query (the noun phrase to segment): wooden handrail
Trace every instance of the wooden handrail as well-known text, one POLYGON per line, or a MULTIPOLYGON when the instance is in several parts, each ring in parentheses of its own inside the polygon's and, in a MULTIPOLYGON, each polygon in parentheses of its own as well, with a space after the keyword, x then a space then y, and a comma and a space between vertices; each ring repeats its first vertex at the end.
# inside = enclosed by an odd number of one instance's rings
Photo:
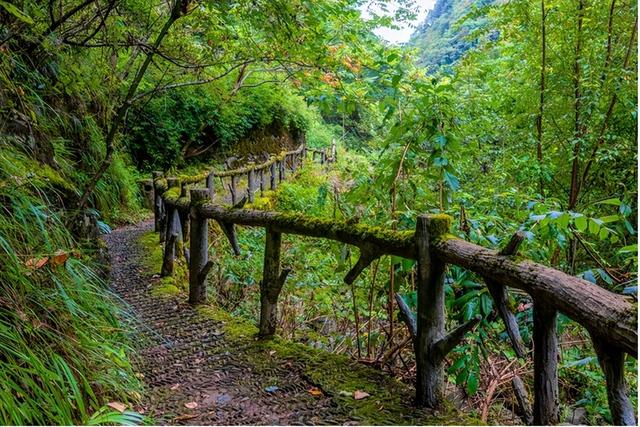
MULTIPOLYGON (((606 378, 608 398, 614 424, 635 425, 635 414, 627 393, 623 374, 625 353, 637 358, 637 306, 626 298, 584 280, 515 255, 523 236, 516 234, 502 251, 495 251, 463 240, 449 234, 451 219, 448 215, 420 215, 416 220, 416 231, 398 231, 330 219, 316 218, 301 214, 223 207, 211 202, 212 189, 192 189, 188 197, 184 183, 200 182, 173 178, 164 179, 154 172, 156 228, 165 242, 165 252, 162 275, 172 274, 176 242, 189 239, 190 251, 184 250, 190 266, 190 302, 196 304, 206 301, 206 277, 214 262, 208 258, 208 219, 218 221, 237 255, 239 251, 234 225, 264 227, 267 233, 261 296, 260 335, 267 336, 275 332, 277 321, 277 300, 289 270, 280 267, 281 234, 292 234, 329 239, 356 246, 360 249, 360 258, 343 279, 348 284, 353 283, 361 272, 381 255, 393 255, 416 260, 418 304, 412 335, 416 354, 416 402, 422 406, 437 407, 442 399, 445 357, 481 319, 476 318, 462 324, 447 333, 445 329, 444 280, 447 264, 457 265, 484 277, 507 328, 517 328, 517 324, 505 304, 506 287, 518 288, 529 294, 534 302, 533 318, 534 364, 534 424, 554 424, 559 421, 557 360, 558 350, 556 327, 557 312, 562 313, 587 329, 591 336, 598 359, 606 378)), ((276 175, 284 179, 284 163, 275 161, 258 166, 271 169, 272 189, 276 175)), ((519 340, 519 332, 510 330, 510 335, 522 358, 526 349, 519 340)), ((255 165, 233 170, 232 178, 248 172, 251 180, 255 165)), ((305 153, 306 147, 300 147, 283 156, 305 153)), ((322 149, 320 162, 331 161, 322 149)), ((255 187, 249 184, 249 197, 255 187)))
MULTIPOLYGON (((500 255, 495 251, 460 239, 451 235, 444 235, 434 242, 433 249, 436 255, 445 262, 464 267, 484 277, 490 277, 501 285, 522 289, 550 307, 562 312, 591 331, 606 330, 612 344, 631 355, 637 358, 637 325, 636 308, 623 296, 609 291, 582 279, 528 260, 520 260, 500 255)), ((203 217, 240 225, 265 227, 283 233, 330 239, 359 247, 370 246, 380 255, 393 255, 411 259, 417 259, 414 231, 396 231, 356 224, 295 214, 242 209, 226 209, 208 202, 197 207, 198 211, 203 217)))

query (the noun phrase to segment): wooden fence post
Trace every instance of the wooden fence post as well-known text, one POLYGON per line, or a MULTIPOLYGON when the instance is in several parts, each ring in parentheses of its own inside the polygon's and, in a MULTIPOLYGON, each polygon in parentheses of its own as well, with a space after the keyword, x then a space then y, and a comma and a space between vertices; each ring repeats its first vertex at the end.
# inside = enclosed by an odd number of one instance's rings
POLYGON ((277 300, 283 285, 289 272, 288 268, 280 272, 280 263, 281 233, 273 231, 267 228, 266 233, 263 272, 263 278, 260 284, 260 296, 261 306, 259 328, 259 336, 264 337, 270 336, 275 333, 277 322, 277 300))
POLYGON ((544 302, 534 298, 533 317, 534 368, 534 417, 533 424, 538 425, 550 425, 557 424, 559 420, 558 399, 558 375, 557 371, 558 355, 558 343, 556 331, 557 311, 546 307, 544 302))
POLYGON ((248 199, 249 203, 253 203, 254 199, 254 191, 255 193, 254 184, 254 170, 252 166, 247 173, 248 187, 247 189, 248 193, 248 199))
POLYGON ((261 197, 262 196, 264 196, 265 183, 264 174, 264 168, 261 168, 259 171, 260 190, 261 197))
POLYGON ((161 195, 156 187, 155 181, 163 176, 161 171, 154 171, 152 174, 152 183, 154 203, 154 231, 157 232, 161 231, 160 225, 162 212, 161 213, 162 205, 162 200, 161 195))
POLYGON ((432 245, 450 231, 451 218, 447 215, 419 215, 416 222, 415 241, 418 265, 417 298, 417 336, 414 342, 417 366, 416 383, 416 404, 432 408, 438 407, 442 403, 444 392, 444 361, 447 354, 463 339, 465 334, 473 329, 481 319, 480 315, 460 325, 445 334, 445 303, 444 284, 446 265, 443 261, 434 256, 432 252, 432 245))
POLYGON ((628 396, 627 389, 624 377, 624 367, 625 353, 609 344, 598 336, 592 333, 590 333, 595 350, 602 370, 605 376, 607 389, 607 394, 612 420, 614 425, 636 425, 635 414, 633 405, 628 396))
MULTIPOLYGON (((179 230, 179 220, 177 216, 177 209, 175 205, 165 205, 167 218, 165 222, 165 230, 160 231, 165 234, 163 260, 160 276, 164 277, 172 275, 174 269, 175 251, 179 230)), ((167 178, 168 189, 179 185, 179 181, 176 177, 167 178)))
POLYGON ((442 361, 438 361, 432 352, 435 343, 444 337, 445 329, 445 315, 444 284, 446 264, 432 257, 430 246, 433 240, 439 236, 434 231, 443 234, 449 232, 450 222, 446 217, 440 217, 425 215, 421 215, 417 217, 415 238, 418 260, 417 307, 417 336, 415 349, 417 366, 416 389, 416 399, 418 405, 434 408, 438 406, 443 396, 443 384, 444 374, 442 361))
POLYGON ((231 174, 230 179, 230 189, 232 206, 236 204, 237 197, 236 188, 236 176, 231 174))
POLYGON ((206 276, 212 266, 212 262, 208 260, 208 220, 198 214, 198 205, 210 199, 210 194, 208 189, 192 189, 190 192, 191 200, 190 219, 191 223, 190 230, 190 252, 189 275, 189 304, 197 304, 206 301, 207 294, 206 283, 206 276))
POLYGON ((276 167, 277 161, 270 165, 270 188, 271 190, 275 190, 277 185, 276 182, 276 167))
POLYGON ((207 176, 206 183, 206 185, 210 192, 212 200, 214 197, 215 199, 215 177, 213 172, 207 176))
POLYGON ((285 181, 286 174, 285 170, 286 168, 286 155, 283 159, 278 162, 279 177, 279 181, 282 182, 284 179, 285 181))
POLYGON ((295 153, 291 155, 291 167, 292 173, 295 173, 297 165, 296 166, 297 158, 297 154, 295 153))
POLYGON ((326 160, 326 148, 323 148, 320 154, 320 164, 323 165, 325 164, 326 160))
MULTIPOLYGON (((177 210, 180 222, 181 228, 181 236, 182 244, 185 245, 189 242, 190 227, 189 214, 189 209, 184 209, 178 208, 177 210)), ((184 183, 181 188, 181 192, 180 197, 189 197, 189 193, 187 188, 184 183)))

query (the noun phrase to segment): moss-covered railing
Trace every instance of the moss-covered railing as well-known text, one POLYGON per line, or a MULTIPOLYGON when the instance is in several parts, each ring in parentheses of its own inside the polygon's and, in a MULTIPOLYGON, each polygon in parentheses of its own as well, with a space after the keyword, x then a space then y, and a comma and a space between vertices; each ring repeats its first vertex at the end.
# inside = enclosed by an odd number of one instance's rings
POLYGON ((182 248, 189 265, 189 303, 198 304, 207 300, 206 281, 214 262, 209 259, 208 220, 218 221, 236 255, 240 250, 236 239, 235 225, 266 228, 266 238, 262 281, 260 285, 261 308, 259 326, 262 337, 275 334, 278 298, 289 271, 280 266, 281 237, 283 233, 329 239, 356 246, 360 249, 360 258, 343 280, 348 284, 353 283, 361 272, 382 255, 395 255, 417 261, 417 317, 403 304, 399 304, 413 338, 417 366, 416 401, 419 405, 434 408, 443 402, 444 358, 481 319, 475 318, 449 331, 445 331, 444 279, 447 264, 459 265, 483 277, 506 328, 517 355, 524 358, 530 353, 522 341, 514 315, 507 307, 507 287, 519 288, 529 294, 534 302, 533 321, 534 403, 532 410, 521 381, 514 381, 514 387, 524 419, 537 425, 557 424, 559 420, 557 315, 561 312, 588 330, 606 380, 609 404, 614 424, 635 425, 635 412, 627 393, 624 375, 624 361, 626 353, 637 358, 637 305, 621 295, 613 293, 581 279, 517 256, 517 251, 523 236, 517 232, 502 251, 491 250, 460 239, 449 234, 451 218, 445 215, 422 215, 417 217, 415 231, 394 231, 302 215, 223 207, 211 202, 211 191, 207 189, 192 189, 188 195, 181 191, 176 178, 167 181, 168 190, 160 197, 167 208, 168 219, 160 232, 165 234, 165 255, 161 274, 172 274, 176 249, 182 248))

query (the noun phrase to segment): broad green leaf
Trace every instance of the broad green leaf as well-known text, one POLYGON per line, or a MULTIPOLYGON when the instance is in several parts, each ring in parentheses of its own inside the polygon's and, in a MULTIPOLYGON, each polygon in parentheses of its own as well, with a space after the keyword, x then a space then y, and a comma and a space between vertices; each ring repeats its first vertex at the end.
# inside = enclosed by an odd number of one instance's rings
POLYGON ((587 228, 588 224, 587 219, 585 216, 579 216, 574 219, 574 223, 576 227, 579 231, 584 232, 587 228))

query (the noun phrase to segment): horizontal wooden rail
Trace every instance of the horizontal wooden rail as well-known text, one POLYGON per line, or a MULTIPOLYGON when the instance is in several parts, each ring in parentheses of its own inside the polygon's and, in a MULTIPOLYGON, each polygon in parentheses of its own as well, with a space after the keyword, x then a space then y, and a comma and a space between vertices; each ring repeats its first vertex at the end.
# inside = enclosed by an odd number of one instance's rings
MULTIPOLYGON (((421 215, 417 217, 415 231, 398 231, 299 214, 222 207, 211 202, 214 191, 208 178, 207 189, 192 189, 189 195, 182 179, 162 178, 159 173, 154 173, 154 208, 157 229, 166 245, 162 274, 171 274, 178 247, 182 247, 190 268, 190 302, 196 304, 206 300, 206 278, 214 263, 208 257, 208 220, 213 219, 219 223, 235 254, 240 253, 234 225, 263 227, 266 231, 266 240, 263 277, 260 283, 261 308, 259 325, 260 335, 267 336, 274 334, 277 323, 277 301, 289 270, 280 266, 281 234, 291 234, 328 239, 356 246, 360 249, 360 257, 344 278, 347 284, 353 283, 362 271, 382 255, 393 255, 416 260, 418 301, 416 317, 404 307, 403 312, 409 321, 416 357, 416 403, 429 407, 439 406, 443 397, 445 357, 481 319, 475 317, 447 332, 444 293, 445 270, 448 264, 461 266, 484 278, 518 356, 527 357, 527 350, 521 339, 516 319, 506 304, 508 287, 520 288, 533 298, 534 386, 534 410, 523 410, 525 420, 542 425, 559 422, 558 389, 558 359, 557 314, 562 313, 587 329, 606 379, 608 398, 614 424, 635 425, 635 413, 627 394, 624 373, 625 353, 637 358, 637 306, 628 299, 584 280, 516 256, 523 234, 516 233, 502 251, 491 250, 449 235, 451 218, 446 215, 421 215)), ((271 172, 271 188, 275 188, 275 181, 284 179, 287 155, 296 156, 308 149, 302 147, 267 165, 259 165, 271 172)), ((249 200, 256 189, 254 177, 259 175, 261 191, 265 184, 264 175, 256 172, 255 165, 235 170, 247 175, 249 200)), ((520 387, 521 408, 529 408, 525 391, 520 387)), ((328 160, 325 150, 319 150, 321 164, 328 160)), ((295 172, 295 156, 289 166, 295 172)), ((332 159, 336 156, 335 144, 332 148, 332 159)), ((230 188, 234 195, 234 174, 230 188)))
MULTIPOLYGON (((488 276, 501 285, 522 289, 549 307, 560 311, 592 332, 605 331, 612 344, 631 355, 637 358, 637 320, 636 307, 623 296, 609 291, 584 280, 528 260, 518 260, 447 234, 434 242, 432 247, 436 255, 447 263, 459 265, 484 277, 488 276)), ((310 217, 306 215, 242 209, 227 209, 209 203, 200 205, 197 209, 203 217, 240 225, 265 227, 284 233, 331 239, 359 247, 370 246, 381 255, 385 254, 417 259, 414 231, 394 231, 357 224, 348 224, 338 221, 310 217)))

